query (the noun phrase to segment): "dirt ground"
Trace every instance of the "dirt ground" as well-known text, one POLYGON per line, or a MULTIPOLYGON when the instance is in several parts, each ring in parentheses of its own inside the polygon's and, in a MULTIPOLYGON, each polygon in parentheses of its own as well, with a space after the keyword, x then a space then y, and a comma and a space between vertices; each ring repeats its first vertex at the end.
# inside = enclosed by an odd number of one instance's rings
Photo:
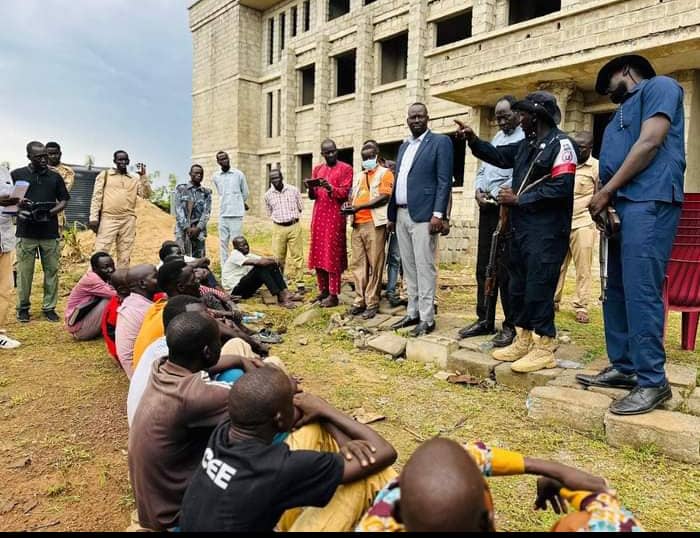
MULTIPOLYGON (((0 491, 0 530, 117 531, 126 529, 134 504, 127 477, 127 427, 125 403, 128 381, 108 358, 102 341, 75 343, 60 324, 51 324, 40 319, 40 276, 38 272, 33 300, 33 322, 21 326, 12 319, 7 324, 8 333, 23 342, 22 348, 0 354, 0 467, 4 485, 0 491)), ((294 373, 303 377, 306 390, 314 391, 345 410, 361 408, 387 417, 374 426, 397 446, 402 464, 421 441, 439 434, 462 440, 479 438, 502 447, 520 450, 534 456, 554 458, 606 476, 648 530, 700 530, 700 472, 696 466, 678 463, 657 455, 653 446, 638 451, 609 448, 600 438, 531 422, 526 417, 525 394, 503 388, 487 389, 455 387, 433 377, 435 370, 411 362, 395 363, 376 353, 356 350, 348 337, 327 333, 329 311, 310 326, 289 329, 283 344, 274 348, 294 373)), ((534 481, 531 477, 491 479, 496 505, 498 529, 512 531, 546 530, 554 520, 553 514, 533 511, 534 481)), ((471 268, 450 267, 441 269, 440 312, 451 311, 469 321, 475 301, 471 268)), ((558 315, 558 327, 587 350, 589 361, 603 354, 600 308, 594 307, 590 326, 576 324, 568 307, 558 315)), ((159 242, 172 236, 172 223, 167 216, 149 213, 141 220, 134 262, 153 261, 159 242)), ((679 319, 672 316, 667 340, 672 363, 696 364, 697 355, 679 351, 679 319)), ((295 314, 265 306, 256 297, 243 306, 267 314, 265 319, 278 328, 289 325, 295 314)), ((87 265, 68 266, 61 276, 62 291, 61 312, 69 290, 87 265)), ((253 250, 269 253, 269 236, 263 226, 248 226, 253 250)), ((87 232, 80 237, 85 251, 89 251, 91 238, 87 232)), ((215 237, 209 239, 211 259, 216 261, 215 237)))

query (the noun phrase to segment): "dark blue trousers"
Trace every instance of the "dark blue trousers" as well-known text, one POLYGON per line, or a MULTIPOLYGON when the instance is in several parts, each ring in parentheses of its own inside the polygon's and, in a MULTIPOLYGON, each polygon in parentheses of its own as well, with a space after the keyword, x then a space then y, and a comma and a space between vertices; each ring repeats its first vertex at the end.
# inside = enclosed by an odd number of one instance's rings
POLYGON ((510 244, 510 252, 508 268, 509 278, 510 307, 515 326, 534 331, 538 335, 556 337, 554 299, 560 270, 568 249, 569 233, 554 233, 546 228, 520 226, 514 231, 510 244))
POLYGON ((665 274, 681 212, 680 206, 658 201, 636 202, 624 199, 618 199, 615 206, 622 222, 619 237, 609 241, 607 298, 603 306, 607 352, 612 365, 622 373, 636 373, 640 387, 660 387, 666 383, 665 368, 666 357, 663 340, 664 314, 662 291, 665 274))

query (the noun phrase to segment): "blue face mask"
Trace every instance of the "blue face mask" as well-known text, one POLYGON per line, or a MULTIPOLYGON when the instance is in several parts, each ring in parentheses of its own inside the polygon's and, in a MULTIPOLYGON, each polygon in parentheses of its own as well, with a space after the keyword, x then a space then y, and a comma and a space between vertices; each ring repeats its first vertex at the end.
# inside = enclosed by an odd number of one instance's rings
POLYGON ((376 158, 372 159, 364 160, 362 164, 363 168, 367 170, 374 170, 377 166, 377 159, 376 158))

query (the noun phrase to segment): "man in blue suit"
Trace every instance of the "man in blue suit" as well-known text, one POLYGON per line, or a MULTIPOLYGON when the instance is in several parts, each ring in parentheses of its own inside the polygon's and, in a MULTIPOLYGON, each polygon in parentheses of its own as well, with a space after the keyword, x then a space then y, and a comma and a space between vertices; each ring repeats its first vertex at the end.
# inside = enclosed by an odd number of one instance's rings
POLYGON ((415 103, 408 108, 407 124, 412 134, 401 146, 398 153, 396 181, 388 209, 389 231, 396 230, 407 287, 408 297, 407 315, 391 326, 393 330, 415 325, 410 336, 420 336, 430 333, 435 329, 434 306, 437 272, 435 261, 435 252, 438 234, 442 231, 451 191, 453 164, 453 147, 449 136, 432 133, 428 128, 429 117, 427 107, 421 103, 415 103))

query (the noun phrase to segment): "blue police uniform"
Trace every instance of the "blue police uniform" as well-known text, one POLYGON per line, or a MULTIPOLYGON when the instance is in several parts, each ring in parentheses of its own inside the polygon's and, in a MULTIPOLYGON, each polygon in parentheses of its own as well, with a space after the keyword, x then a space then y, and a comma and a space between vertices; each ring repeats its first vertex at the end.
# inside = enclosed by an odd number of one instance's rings
POLYGON ((539 140, 524 139, 516 143, 495 147, 488 142, 477 139, 469 144, 474 156, 500 168, 513 169, 512 190, 517 194, 526 180, 530 186, 543 179, 533 187, 519 195, 518 205, 511 208, 510 217, 512 239, 510 243, 509 270, 510 284, 509 288, 512 312, 515 325, 543 336, 556 337, 554 296, 561 266, 567 253, 572 219, 574 182, 577 160, 576 146, 563 132, 553 127, 549 134, 539 140))
POLYGON ((664 314, 662 290, 667 265, 680 216, 685 166, 683 90, 677 82, 670 77, 658 76, 640 82, 628 95, 605 130, 600 157, 600 179, 604 185, 614 176, 639 138, 643 122, 657 115, 665 116, 671 122, 670 130, 652 162, 628 184, 617 191, 613 202, 621 221, 620 235, 609 240, 607 296, 603 306, 607 352, 613 367, 625 374, 637 374, 639 387, 663 387, 666 383, 664 368, 666 358, 663 342, 664 314))

